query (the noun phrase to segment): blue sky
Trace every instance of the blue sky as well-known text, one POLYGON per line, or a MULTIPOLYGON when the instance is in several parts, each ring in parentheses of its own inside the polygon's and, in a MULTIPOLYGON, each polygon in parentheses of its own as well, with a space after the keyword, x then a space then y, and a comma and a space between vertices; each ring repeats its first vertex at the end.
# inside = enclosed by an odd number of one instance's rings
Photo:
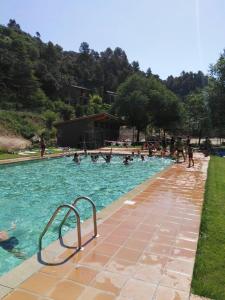
POLYGON ((225 0, 0 0, 0 24, 7 24, 10 18, 15 19, 24 30, 35 36, 36 31, 40 32, 42 40, 46 42, 50 40, 60 45, 66 50, 78 51, 80 44, 84 41, 88 42, 91 48, 100 52, 108 47, 114 48, 118 46, 124 49, 130 61, 137 60, 144 71, 149 67, 164 80, 169 75, 178 76, 182 70, 189 71, 200 71, 207 72, 211 63, 215 63, 225 47, 225 0))

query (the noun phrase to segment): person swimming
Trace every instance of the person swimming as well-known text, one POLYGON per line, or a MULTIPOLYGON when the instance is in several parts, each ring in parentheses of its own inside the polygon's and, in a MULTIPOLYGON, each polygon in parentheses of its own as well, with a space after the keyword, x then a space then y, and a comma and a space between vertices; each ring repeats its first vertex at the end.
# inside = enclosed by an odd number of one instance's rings
POLYGON ((106 163, 110 163, 112 156, 112 147, 110 153, 105 155, 105 156, 100 152, 99 154, 102 156, 106 163))
POLYGON ((7 232, 8 231, 0 231, 0 247, 6 251, 11 253, 16 257, 20 259, 24 259, 25 258, 25 254, 20 251, 21 250, 14 248, 19 245, 19 241, 15 236, 11 236, 11 238, 7 232))
POLYGON ((123 163, 124 165, 128 165, 130 160, 130 157, 126 155, 124 158, 123 163))
POLYGON ((97 161, 99 157, 99 155, 91 155, 91 159, 93 163, 97 162, 97 161))
POLYGON ((73 160, 75 163, 80 164, 80 158, 78 153, 77 155, 77 151, 74 155, 73 160))
POLYGON ((88 155, 87 151, 88 150, 84 149, 84 156, 87 157, 88 155))

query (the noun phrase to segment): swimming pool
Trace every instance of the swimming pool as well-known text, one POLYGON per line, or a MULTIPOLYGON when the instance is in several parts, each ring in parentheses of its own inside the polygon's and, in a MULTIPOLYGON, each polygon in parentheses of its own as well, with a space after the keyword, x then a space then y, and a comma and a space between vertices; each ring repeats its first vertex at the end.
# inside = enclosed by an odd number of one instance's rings
MULTIPOLYGON (((118 156, 114 156, 110 164, 105 163, 102 158, 96 163, 92 163, 89 157, 83 157, 80 165, 76 165, 70 156, 58 159, 52 159, 7 165, 0 166, 0 230, 4 230, 9 229, 15 222, 16 228, 10 233, 18 239, 19 243, 16 247, 25 254, 27 258, 33 255, 38 250, 38 239, 45 225, 58 205, 65 203, 71 203, 74 198, 80 195, 84 195, 90 197, 96 204, 97 210, 101 210, 119 197, 147 179, 171 164, 171 160, 167 159, 153 157, 143 162, 136 157, 133 162, 126 166, 122 162, 122 158, 118 156)), ((14 256, 10 253, 0 247, 0 276, 22 262, 22 260, 14 256)), ((50 228, 43 241, 44 246, 58 238, 58 225, 62 219, 62 214, 59 214, 56 220, 50 228)), ((90 209, 87 210, 87 204, 83 203, 79 206, 79 210, 82 220, 87 219, 92 213, 90 209)), ((68 222, 64 227, 64 231, 69 229, 68 222)), ((73 222, 72 218, 69 222, 73 222)))

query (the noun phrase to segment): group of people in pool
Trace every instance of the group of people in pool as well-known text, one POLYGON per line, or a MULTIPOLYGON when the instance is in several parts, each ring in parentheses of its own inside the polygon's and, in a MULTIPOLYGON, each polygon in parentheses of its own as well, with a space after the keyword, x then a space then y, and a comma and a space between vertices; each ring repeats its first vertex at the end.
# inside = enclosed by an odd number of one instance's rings
MULTIPOLYGON (((92 162, 95 163, 99 160, 99 159, 101 156, 106 163, 110 163, 112 158, 112 148, 110 152, 111 153, 105 155, 100 152, 97 154, 91 154, 90 157, 92 162)), ((122 155, 123 160, 123 164, 127 165, 132 161, 135 156, 140 157, 140 158, 143 162, 145 159, 145 157, 142 153, 141 155, 139 150, 136 156, 134 152, 133 151, 131 155, 122 155)), ((76 164, 80 164, 82 159, 80 154, 77 153, 77 151, 74 155, 73 160, 76 164)), ((87 157, 88 155, 87 151, 85 149, 84 151, 84 156, 87 157)))
MULTIPOLYGON (((145 144, 145 149, 148 149, 148 158, 155 155, 163 157, 167 156, 175 159, 178 164, 181 157, 184 163, 188 158, 188 166, 189 168, 194 166, 194 159, 193 155, 194 151, 193 145, 191 142, 190 136, 187 136, 185 139, 179 136, 180 137, 175 138, 172 136, 169 140, 164 137, 160 140, 155 141, 151 142, 145 144)), ((146 160, 146 157, 143 153, 142 155, 139 149, 136 154, 133 152, 129 155, 123 155, 123 164, 128 165, 132 161, 134 157, 137 157, 144 161, 146 160)), ((90 154, 91 160, 94 163, 98 161, 101 156, 104 159, 106 163, 110 163, 112 158, 112 147, 110 153, 104 155, 100 152, 97 154, 90 154)), ((203 152, 207 157, 212 151, 212 147, 210 139, 207 136, 203 144, 203 152)), ((80 164, 81 160, 81 156, 75 152, 73 160, 75 163, 80 164)), ((84 150, 84 156, 88 156, 87 150, 84 150)))
MULTIPOLYGON (((182 137, 176 137, 178 138, 171 137, 169 140, 164 137, 159 141, 151 142, 147 143, 148 155, 150 157, 154 155, 159 155, 162 157, 168 156, 176 160, 177 163, 179 163, 182 157, 184 162, 188 159, 188 166, 189 168, 194 166, 193 149, 193 145, 191 144, 191 140, 189 136, 187 136, 186 139, 182 139, 182 137)), ((142 161, 146 161, 146 156, 142 154, 139 149, 136 155, 133 151, 130 155, 123 155, 123 165, 127 165, 136 157, 140 158, 142 161)), ((112 147, 111 150, 108 154, 103 155, 100 151, 98 154, 90 154, 91 160, 94 163, 98 161, 101 156, 104 159, 106 163, 110 163, 112 158, 112 147)), ((74 155, 73 161, 79 165, 81 161, 81 156, 76 152, 74 155)), ((205 146, 207 153, 211 150, 209 150, 211 144, 210 139, 206 137, 205 146)), ((84 156, 88 156, 87 150, 84 150, 84 156)))
POLYGON ((150 153, 152 156, 153 151, 159 151, 161 152, 161 156, 163 157, 168 153, 168 155, 176 160, 177 164, 180 160, 180 157, 182 157, 184 162, 185 162, 188 156, 188 167, 190 167, 194 166, 193 151, 193 147, 191 143, 191 140, 189 136, 184 140, 180 136, 175 139, 173 135, 169 141, 164 137, 162 138, 161 142, 162 143, 158 142, 151 144, 150 143, 148 147, 149 151, 149 155, 150 153), (169 152, 168 152, 168 148, 169 148, 169 152))

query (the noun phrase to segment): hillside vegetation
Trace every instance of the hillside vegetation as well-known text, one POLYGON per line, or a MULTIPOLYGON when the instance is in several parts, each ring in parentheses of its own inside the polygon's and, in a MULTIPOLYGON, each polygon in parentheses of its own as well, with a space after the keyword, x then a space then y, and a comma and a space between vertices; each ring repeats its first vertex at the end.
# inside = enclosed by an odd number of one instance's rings
POLYGON ((224 119, 225 105, 224 98, 225 90, 224 85, 225 61, 222 55, 216 65, 211 67, 213 75, 209 78, 200 71, 196 73, 183 71, 179 77, 170 76, 164 81, 160 79, 158 75, 152 73, 149 67, 146 72, 140 70, 138 61, 129 62, 124 50, 118 47, 114 49, 108 48, 100 53, 90 48, 87 42, 82 42, 78 51, 64 51, 60 45, 50 42, 44 43, 39 32, 32 36, 22 30, 15 20, 10 19, 7 26, 0 25, 0 132, 10 134, 21 135, 27 139, 44 132, 46 139, 52 139, 55 135, 54 122, 58 120, 68 120, 75 117, 106 111, 116 114, 124 118, 128 126, 135 126, 138 131, 145 131, 147 127, 174 133, 182 133, 201 136, 210 133, 211 128, 221 136, 225 129, 224 119), (82 86, 87 90, 79 90, 76 86, 82 86))

